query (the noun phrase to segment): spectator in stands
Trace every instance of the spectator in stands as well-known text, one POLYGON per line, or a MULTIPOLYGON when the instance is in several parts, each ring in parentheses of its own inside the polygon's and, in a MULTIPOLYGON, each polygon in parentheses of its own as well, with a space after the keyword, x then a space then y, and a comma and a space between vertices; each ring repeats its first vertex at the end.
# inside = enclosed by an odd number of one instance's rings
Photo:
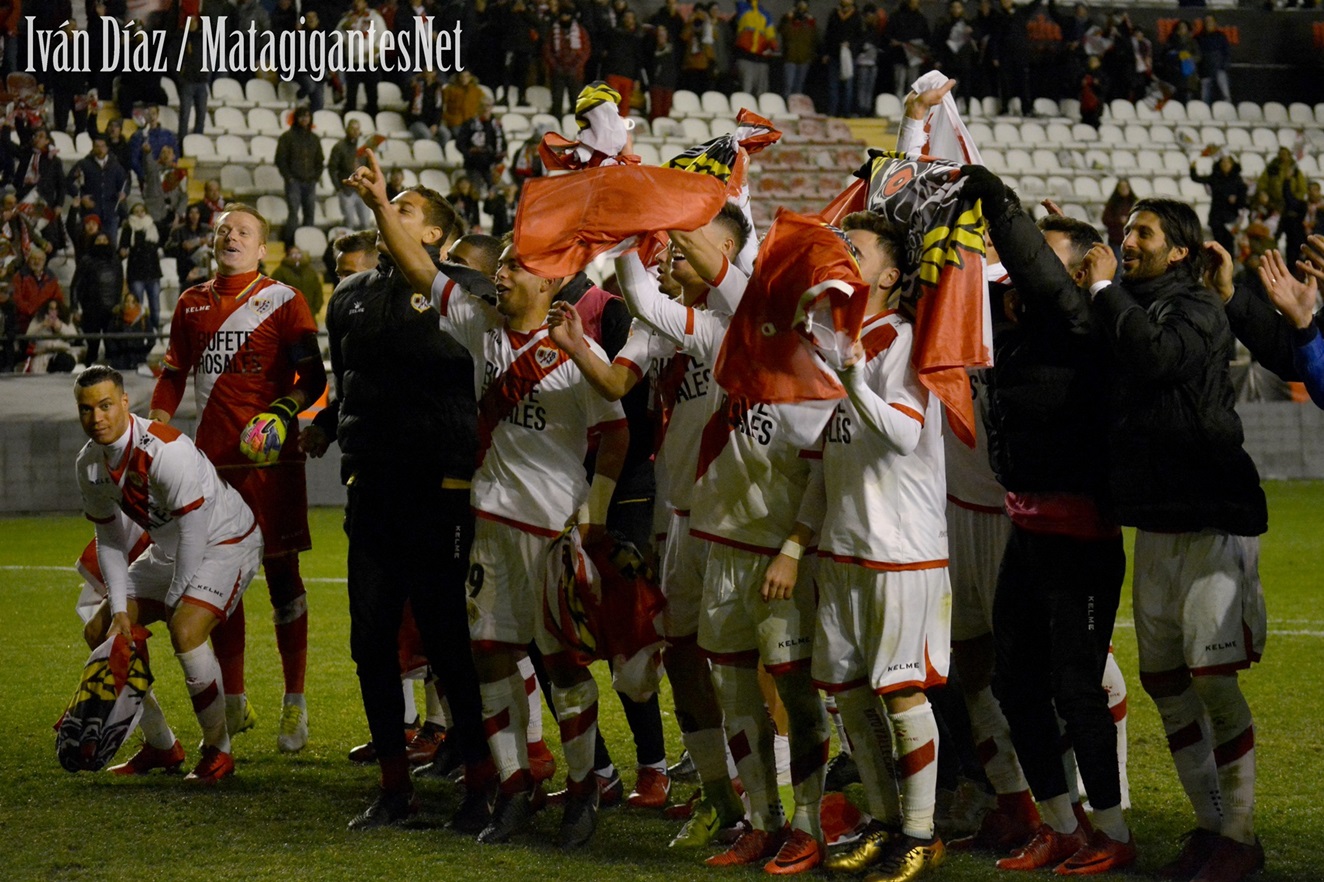
POLYGON ((1120 178, 1106 202, 1102 214, 1102 222, 1107 231, 1107 241, 1120 263, 1121 257, 1121 247, 1125 237, 1125 224, 1137 200, 1127 178, 1120 178))
POLYGON ((679 35, 685 26, 685 19, 680 10, 677 0, 665 0, 662 4, 647 20, 647 24, 655 28, 660 27, 665 27, 673 38, 679 35))
POLYGON ((647 47, 633 11, 626 9, 616 27, 609 31, 606 38, 601 70, 606 82, 622 96, 619 105, 620 116, 628 118, 633 98, 635 82, 645 80, 645 62, 647 47))
POLYGON ((315 268, 310 256, 297 246, 286 249, 285 255, 275 270, 269 274, 273 280, 283 283, 300 292, 307 303, 312 316, 316 322, 324 304, 324 292, 322 278, 315 268))
POLYGON ((293 125, 278 138, 274 163, 284 178, 288 213, 283 233, 283 239, 287 247, 293 243, 295 230, 300 226, 299 217, 302 209, 302 226, 315 226, 316 187, 324 167, 323 154, 319 138, 311 131, 312 113, 308 107, 301 106, 295 110, 293 125))
POLYGON ((552 98, 552 114, 560 119, 565 111, 567 97, 572 111, 579 92, 584 86, 584 72, 593 50, 587 30, 575 20, 575 6, 568 2, 563 2, 557 8, 557 16, 551 27, 543 48, 543 59, 550 77, 552 98))
POLYGON ((674 94, 679 82, 679 65, 675 45, 672 40, 672 33, 665 24, 654 27, 651 38, 647 38, 650 49, 646 51, 647 74, 646 79, 649 88, 648 117, 650 123, 661 117, 669 115, 674 94))
POLYGON ((403 170, 399 168, 393 168, 388 174, 388 178, 386 187, 389 199, 394 199, 394 197, 404 190, 406 185, 403 170))
POLYGON ((1214 15, 1206 15, 1203 21, 1203 27, 1195 39, 1199 50, 1199 71, 1202 99, 1207 103, 1212 103, 1215 99, 1215 86, 1218 91, 1218 98, 1225 101, 1231 101, 1228 71, 1230 65, 1231 47, 1227 36, 1219 27, 1214 15))
MULTIPOLYGON (((889 20, 887 34, 893 57, 894 90, 898 98, 903 99, 929 59, 928 47, 931 34, 929 23, 920 8, 918 0, 902 0, 889 20)), ((1014 1, 1004 0, 1004 7, 1014 1)), ((1023 56, 1028 61, 1028 52, 1023 56)))
POLYGON ((446 199, 464 221, 466 230, 470 231, 480 228, 479 201, 479 196, 475 191, 473 181, 467 176, 463 174, 457 174, 451 190, 446 199))
POLYGON ((210 225, 203 221, 203 212, 199 203, 187 207, 184 221, 171 231, 165 247, 165 255, 176 260, 177 273, 183 288, 195 281, 209 276, 210 245, 212 233, 210 225))
POLYGON ((145 171, 143 161, 144 153, 143 146, 148 145, 153 158, 158 158, 162 148, 169 147, 173 151, 178 150, 178 142, 174 133, 167 130, 160 124, 160 112, 157 106, 153 105, 146 108, 146 123, 134 133, 129 142, 129 149, 133 170, 140 184, 143 183, 145 171))
POLYGON ((883 57, 886 43, 880 23, 880 11, 874 3, 870 2, 861 7, 862 29, 855 60, 855 115, 862 117, 873 116, 878 69, 883 57))
POLYGON ((145 362, 149 353, 155 342, 155 334, 146 311, 132 292, 126 292, 120 304, 116 309, 109 330, 113 334, 134 333, 141 335, 133 338, 106 340, 107 359, 110 366, 119 370, 133 370, 145 362))
MULTIPOLYGON (((125 277, 120 258, 106 233, 98 234, 83 256, 78 259, 71 287, 71 299, 76 310, 75 318, 84 334, 94 335, 108 331, 111 325, 115 309, 121 301, 125 277)), ((90 336, 87 340, 87 365, 97 362, 101 340, 90 336)), ((155 227, 145 215, 148 229, 155 235, 155 227)), ((157 289, 159 293, 159 264, 157 270, 157 289)), ((126 224, 124 231, 132 229, 126 224)))
POLYGON ((16 358, 16 337, 18 333, 17 312, 12 299, 10 287, 7 282, 0 282, 0 373, 7 373, 12 371, 16 358))
POLYGON ((1191 32, 1190 24, 1184 20, 1178 20, 1165 45, 1165 79, 1175 87, 1174 99, 1184 103, 1200 93, 1200 50, 1191 32))
POLYGON ((826 68, 828 81, 827 115, 831 116, 850 115, 854 112, 855 56, 859 48, 863 32, 862 17, 856 8, 854 0, 839 0, 839 4, 827 20, 824 32, 822 61, 826 68))
POLYGON ((71 372, 82 350, 75 348, 73 344, 78 335, 78 329, 71 321, 64 303, 60 300, 50 299, 42 305, 25 330, 25 334, 38 338, 29 342, 27 349, 29 355, 25 369, 26 373, 71 372))
POLYGON ((346 70, 345 77, 346 94, 344 107, 345 113, 357 108, 357 95, 361 84, 365 93, 364 110, 374 118, 378 110, 378 86, 382 75, 376 64, 380 51, 382 38, 389 29, 381 14, 368 6, 367 0, 353 0, 351 8, 337 26, 338 31, 356 31, 363 34, 361 53, 353 70, 346 70), (375 39, 368 39, 369 34, 374 35, 375 39))
POLYGON ((161 284, 160 247, 161 241, 157 224, 148 212, 144 203, 140 202, 134 205, 126 222, 120 230, 119 257, 126 260, 126 277, 130 288, 140 303, 147 305, 152 327, 157 330, 161 325, 161 284))
POLYGON ((955 78, 967 94, 974 94, 964 84, 973 84, 979 60, 979 52, 976 29, 966 18, 964 0, 950 0, 947 13, 934 28, 932 36, 932 45, 934 56, 939 68, 950 78, 955 78))
POLYGON ((51 300, 65 301, 65 294, 58 280, 47 268, 47 254, 39 249, 32 249, 17 272, 10 279, 9 286, 12 294, 17 323, 16 327, 25 328, 37 313, 42 305, 51 300))
POLYGON ((198 204, 202 212, 202 218, 205 223, 211 224, 214 216, 222 210, 225 203, 218 180, 206 180, 204 184, 204 196, 202 201, 198 204))
POLYGON ((518 193, 518 189, 514 184, 494 186, 483 204, 483 209, 491 219, 491 229, 488 234, 497 239, 502 237, 514 227, 512 222, 518 193))
POLYGON ((68 183, 68 191, 79 203, 83 210, 93 212, 99 216, 103 230, 112 238, 117 237, 123 203, 127 197, 129 181, 127 170, 110 152, 109 142, 106 136, 98 135, 93 138, 92 151, 75 165, 68 183))
POLYGON ((123 120, 119 118, 113 118, 107 122, 104 132, 109 152, 117 160, 127 173, 131 170, 133 161, 129 139, 123 135, 123 120))
POLYGON ((0 202, 0 237, 9 241, 15 255, 25 257, 33 250, 41 250, 48 253, 53 250, 49 242, 38 233, 26 215, 19 210, 16 197, 13 192, 6 192, 0 202))
POLYGON ((474 74, 466 70, 458 73, 450 82, 445 85, 442 92, 443 108, 443 123, 452 135, 466 122, 476 115, 483 99, 483 92, 474 74))
POLYGON ((354 189, 344 184, 357 168, 366 164, 360 152, 361 127, 358 119, 350 119, 345 126, 346 136, 335 143, 330 153, 327 168, 336 191, 344 222, 355 229, 364 228, 374 225, 372 215, 354 189))
POLYGON ((500 101, 509 107, 518 106, 521 95, 529 83, 532 63, 540 55, 537 44, 540 36, 536 14, 528 8, 527 0, 514 0, 510 5, 498 8, 504 10, 504 17, 497 26, 503 38, 503 62, 500 101))
POLYGON ((526 141, 519 147, 512 162, 511 175, 518 192, 528 180, 544 176, 546 172, 538 150, 541 139, 553 128, 541 122, 526 141))
POLYGON ((1107 77, 1103 70, 1102 59, 1097 55, 1088 55, 1086 59, 1086 69, 1080 79, 1079 103, 1082 121, 1096 129, 1099 128, 1109 92, 1107 77))
POLYGON ((333 240, 334 257, 332 261, 336 283, 357 272, 363 272, 377 267, 379 254, 376 245, 377 234, 371 230, 343 234, 333 240))
POLYGON ((1006 112, 1012 98, 1019 98, 1023 115, 1033 115, 1029 76, 1030 47, 1027 25, 1030 17, 1039 5, 1037 0, 1020 7, 1016 7, 1015 0, 1001 0, 999 11, 994 21, 994 32, 990 41, 992 63, 998 72, 998 86, 1002 110, 1006 112))
POLYGON ((478 189, 484 190, 493 183, 493 168, 505 160, 506 154, 505 136, 501 123, 494 118, 492 99, 484 97, 481 101, 478 114, 463 124, 456 133, 456 143, 464 159, 465 171, 478 189))
POLYGON ((435 70, 427 69, 412 78, 409 85, 409 100, 405 115, 411 134, 418 139, 431 139, 443 146, 452 138, 450 129, 443 123, 444 95, 444 85, 438 78, 435 70))
POLYGON ((273 31, 279 34, 297 30, 300 13, 294 0, 276 0, 275 7, 270 14, 270 25, 273 31))
POLYGON ((734 49, 734 36, 732 30, 732 18, 723 16, 718 0, 712 0, 707 6, 706 10, 713 36, 713 67, 715 88, 729 96, 737 86, 732 75, 733 71, 732 53, 734 49))
MULTIPOLYGON (((66 131, 70 115, 74 116, 74 132, 83 131, 87 125, 86 97, 89 87, 89 80, 85 71, 74 68, 66 70, 49 70, 46 74, 46 86, 53 100, 53 126, 58 131, 66 131)), ((78 26, 73 20, 66 20, 63 25, 63 29, 69 36, 71 42, 77 39, 78 26)))
MULTIPOLYGON (((761 0, 738 0, 733 25, 735 33, 734 42, 736 65, 741 89, 757 97, 769 90, 769 60, 778 53, 777 32, 770 18, 760 7, 761 0)), ((709 19, 714 20, 710 11, 709 19)))
POLYGON ((66 184, 63 163, 53 148, 49 133, 43 127, 34 130, 28 143, 19 148, 16 159, 15 172, 13 177, 17 200, 22 201, 34 189, 45 204, 57 213, 64 202, 66 184))
POLYGON ((75 259, 82 256, 102 229, 100 217, 93 212, 87 211, 79 212, 71 207, 66 225, 74 251, 75 259))
MULTIPOLYGON (((169 99, 161 85, 161 75, 165 70, 159 70, 153 65, 141 65, 125 64, 122 59, 116 96, 121 117, 127 119, 133 116, 135 106, 157 105, 166 104, 169 99)), ((129 20, 121 29, 119 39, 135 46, 155 46, 154 35, 136 20, 129 20)), ((238 28, 232 18, 228 27, 238 28)), ((103 93, 109 98, 111 92, 103 93)), ((254 6, 258 0, 251 0, 254 6)), ((259 28, 257 33, 262 33, 263 29, 259 28)), ((94 38, 95 43, 102 40, 94 38)), ((244 32, 248 29, 245 23, 244 32)))
MULTIPOLYGON (((313 113, 324 108, 326 79, 318 80, 313 78, 312 72, 300 70, 294 77, 294 81, 299 87, 298 94, 301 100, 305 100, 313 113)), ((302 22, 297 30, 307 31, 310 36, 322 31, 320 16, 315 9, 305 9, 302 22)))
POLYGON ((1239 163, 1229 154, 1221 154, 1208 175, 1199 175, 1195 162, 1190 163, 1190 179, 1208 186, 1211 199, 1207 220, 1214 239, 1230 254, 1235 252, 1234 237, 1229 227, 1238 220, 1240 212, 1247 207, 1248 190, 1239 163))
POLYGON ((783 97, 789 100, 790 94, 804 94, 806 79, 810 66, 818 55, 819 35, 816 19, 809 10, 808 0, 796 0, 794 8, 783 16, 779 24, 779 30, 783 52, 783 97))
POLYGON ((1317 181, 1310 181, 1308 185, 1305 216, 1302 224, 1307 237, 1324 231, 1324 227, 1321 223, 1321 211, 1324 211, 1324 195, 1321 191, 1321 183, 1317 181))
POLYGON ((1269 206, 1280 216, 1277 231, 1278 236, 1286 235, 1288 240, 1285 253, 1289 262, 1299 259, 1299 247, 1304 238, 1301 229, 1301 223, 1304 218, 1304 203, 1308 190, 1308 180, 1297 164, 1291 150, 1286 147, 1280 147, 1275 158, 1267 164, 1257 183, 1257 193, 1266 193, 1269 206))
POLYGON ((164 146, 158 158, 153 159, 149 152, 144 155, 145 178, 143 184, 143 200, 150 216, 154 219, 163 238, 182 215, 187 203, 188 189, 188 171, 178 166, 174 151, 168 146, 164 146))
POLYGON ((176 89, 180 100, 178 142, 181 149, 192 122, 192 133, 203 134, 206 124, 210 73, 203 70, 203 54, 202 37, 199 18, 190 15, 184 30, 179 31, 170 57, 177 60, 178 67, 175 71, 176 89), (182 39, 186 44, 181 55, 179 43, 182 39))
POLYGON ((695 6, 681 33, 681 62, 680 87, 700 95, 713 87, 716 55, 714 29, 707 12, 702 6, 695 6))

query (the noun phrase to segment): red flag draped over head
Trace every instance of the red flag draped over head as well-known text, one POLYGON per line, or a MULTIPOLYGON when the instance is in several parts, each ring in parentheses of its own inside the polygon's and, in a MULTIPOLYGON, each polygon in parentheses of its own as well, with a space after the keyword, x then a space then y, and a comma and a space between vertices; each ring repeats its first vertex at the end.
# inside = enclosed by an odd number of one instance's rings
POLYGON ((592 168, 552 177, 533 179, 526 183, 516 213, 514 232, 521 263, 527 270, 548 279, 573 275, 623 240, 664 229, 692 231, 706 224, 721 210, 726 198, 725 185, 716 178, 670 169, 629 165, 592 168))
POLYGON ((841 231, 816 218, 780 209, 762 244, 748 286, 728 329, 713 375, 731 397, 771 403, 841 399, 845 390, 804 343, 820 325, 827 325, 853 343, 863 323, 869 288, 862 280, 852 246, 841 231))

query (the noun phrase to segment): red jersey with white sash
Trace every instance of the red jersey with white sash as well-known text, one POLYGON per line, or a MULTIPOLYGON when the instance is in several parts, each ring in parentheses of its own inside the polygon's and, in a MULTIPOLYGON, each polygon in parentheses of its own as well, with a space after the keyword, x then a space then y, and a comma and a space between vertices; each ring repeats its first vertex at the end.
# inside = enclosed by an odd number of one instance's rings
POLYGON ((823 473, 828 503, 819 539, 820 555, 878 570, 905 570, 946 567, 948 554, 945 507, 945 479, 941 403, 920 382, 911 364, 912 326, 893 311, 867 318, 860 335, 867 359, 855 368, 868 392, 910 433, 918 427, 918 440, 909 452, 904 454, 879 431, 866 423, 853 399, 840 400, 825 436, 823 473))
MULTIPOLYGON (((298 347, 307 336, 318 332, 303 294, 289 286, 257 273, 237 276, 221 276, 182 292, 173 315, 165 366, 170 369, 193 373, 198 422, 195 436, 197 445, 219 468, 255 465, 239 451, 240 432, 250 419, 294 387, 298 347)), ((279 461, 304 461, 298 444, 284 444, 279 461)))
POLYGON ((211 463, 186 435, 169 426, 131 414, 128 432, 113 444, 104 446, 88 441, 77 457, 77 473, 86 517, 96 523, 109 523, 122 515, 152 535, 152 540, 169 554, 179 545, 178 518, 191 512, 199 512, 207 524, 207 546, 236 543, 253 531, 255 524, 252 513, 236 491, 220 479, 211 463))
MULTIPOLYGON (((498 310, 466 292, 458 283, 439 271, 431 293, 441 318, 439 326, 469 351, 475 362, 475 391, 479 401, 479 465, 473 479, 472 502, 478 514, 547 536, 556 536, 587 497, 589 488, 584 467, 590 433, 626 422, 622 406, 597 395, 574 363, 550 340, 546 326, 527 333, 510 331, 498 310)), ((605 352, 592 339, 585 339, 593 353, 606 362, 605 352)))

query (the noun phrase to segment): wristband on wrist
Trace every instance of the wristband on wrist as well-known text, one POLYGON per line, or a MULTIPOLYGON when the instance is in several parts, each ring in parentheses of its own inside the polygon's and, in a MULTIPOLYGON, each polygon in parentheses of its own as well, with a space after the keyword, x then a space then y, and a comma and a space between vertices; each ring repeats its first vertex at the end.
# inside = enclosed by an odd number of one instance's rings
POLYGON ((804 546, 789 537, 781 547, 780 554, 787 556, 797 561, 801 560, 804 550, 804 546))
POLYGON ((281 417, 288 424, 292 424, 295 420, 300 409, 296 401, 290 396, 284 396, 272 402, 268 407, 266 411, 281 417))

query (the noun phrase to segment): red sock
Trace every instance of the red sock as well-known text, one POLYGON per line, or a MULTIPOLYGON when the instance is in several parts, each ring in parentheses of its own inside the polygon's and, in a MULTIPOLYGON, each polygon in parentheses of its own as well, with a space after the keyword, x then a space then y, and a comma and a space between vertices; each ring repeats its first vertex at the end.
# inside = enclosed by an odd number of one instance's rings
POLYGON ((242 599, 230 614, 225 622, 218 624, 211 633, 213 649, 221 669, 225 694, 236 695, 246 692, 244 677, 246 626, 242 599))

